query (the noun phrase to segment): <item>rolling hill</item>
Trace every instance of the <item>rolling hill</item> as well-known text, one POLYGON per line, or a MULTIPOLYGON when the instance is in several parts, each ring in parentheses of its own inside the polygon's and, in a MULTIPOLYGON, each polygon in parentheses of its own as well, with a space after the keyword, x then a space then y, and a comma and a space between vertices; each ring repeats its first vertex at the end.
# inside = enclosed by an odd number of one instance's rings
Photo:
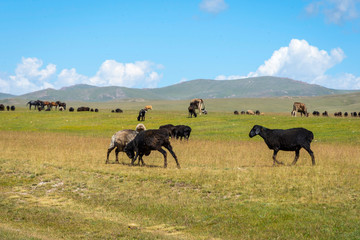
MULTIPOLYGON (((354 92, 354 91, 339 90, 329 89, 318 85, 310 84, 286 78, 272 77, 257 77, 255 78, 248 78, 236 80, 212 80, 200 79, 184 82, 161 88, 143 89, 120 87, 113 86, 107 87, 99 87, 82 84, 62 88, 58 90, 52 89, 47 89, 25 94, 20 96, 9 96, 13 98, 30 99, 37 99, 54 101, 58 100, 69 101, 104 102, 114 100, 138 99, 155 100, 181 100, 195 98, 213 99, 214 98, 253 98, 276 97, 293 96, 291 97, 304 96, 318 96, 340 94, 354 92)), ((8 98, 0 94, 0 99, 8 98)))

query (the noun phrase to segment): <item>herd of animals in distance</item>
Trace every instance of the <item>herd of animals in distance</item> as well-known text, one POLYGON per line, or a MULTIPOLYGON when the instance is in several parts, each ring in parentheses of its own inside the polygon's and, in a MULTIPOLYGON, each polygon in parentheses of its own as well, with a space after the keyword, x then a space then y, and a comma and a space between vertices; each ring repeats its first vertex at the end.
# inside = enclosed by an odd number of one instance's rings
MULTIPOLYGON (((112 137, 107 153, 106 164, 110 163, 109 158, 110 153, 115 149, 115 163, 119 163, 118 152, 125 152, 127 156, 131 159, 132 166, 138 158, 138 165, 144 165, 143 156, 148 156, 153 151, 159 151, 164 156, 164 168, 167 168, 167 153, 162 147, 168 150, 174 159, 178 168, 181 168, 178 159, 172 147, 169 139, 183 139, 188 140, 192 129, 190 126, 169 124, 161 126, 157 129, 151 129, 147 130, 144 124, 141 123, 137 125, 135 130, 127 129, 116 132, 112 137)), ((258 135, 262 137, 269 149, 273 150, 273 166, 284 164, 276 159, 277 154, 280 150, 285 151, 294 151, 296 155, 291 165, 295 165, 299 157, 300 148, 304 148, 309 154, 313 165, 315 165, 315 157, 310 145, 314 137, 312 132, 304 128, 278 129, 271 129, 255 124, 249 133, 250 138, 254 137, 258 135)), ((34 110, 45 111, 57 110, 62 111, 66 110, 66 103, 58 101, 54 102, 35 100, 31 100, 26 105, 31 110, 34 105, 34 110)), ((188 109, 189 116, 190 118, 207 113, 203 99, 197 98, 191 100, 188 109)), ((296 117, 296 112, 307 117, 309 116, 305 103, 294 102, 291 116, 296 117)), ((148 105, 141 109, 137 118, 138 121, 145 121, 145 115, 148 110, 152 110, 152 106, 148 105)), ((0 111, 15 111, 15 106, 6 106, 0 103, 0 111)), ((87 107, 78 107, 76 112, 88 111, 97 112, 100 110, 87 107)), ((259 110, 254 111, 248 110, 246 111, 241 111, 241 114, 256 115, 262 115, 259 110)), ((348 117, 348 113, 336 112, 333 116, 340 117, 348 117)), ((360 117, 360 112, 350 112, 351 117, 360 117)), ((111 112, 122 113, 121 109, 117 108, 111 112)), ((313 116, 321 116, 319 111, 314 111, 313 116)), ((330 115, 325 110, 321 115, 326 117, 330 115)), ((74 112, 75 108, 71 107, 67 111, 74 112)), ((239 113, 236 109, 233 114, 238 115, 239 113)))

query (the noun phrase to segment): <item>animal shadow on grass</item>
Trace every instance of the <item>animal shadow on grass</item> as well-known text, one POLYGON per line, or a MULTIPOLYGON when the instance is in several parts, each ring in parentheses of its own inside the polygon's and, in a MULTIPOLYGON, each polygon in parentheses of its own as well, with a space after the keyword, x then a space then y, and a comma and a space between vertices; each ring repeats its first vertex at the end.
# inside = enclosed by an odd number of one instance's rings
POLYGON ((119 164, 125 165, 131 167, 140 166, 140 167, 155 168, 163 168, 162 166, 154 165, 144 164, 146 165, 140 165, 140 163, 139 163, 132 165, 130 164, 132 163, 126 163, 122 162, 119 164))
POLYGON ((279 164, 275 165, 246 165, 238 166, 238 168, 260 168, 258 167, 262 168, 266 168, 281 167, 290 167, 293 165, 289 164, 279 164))

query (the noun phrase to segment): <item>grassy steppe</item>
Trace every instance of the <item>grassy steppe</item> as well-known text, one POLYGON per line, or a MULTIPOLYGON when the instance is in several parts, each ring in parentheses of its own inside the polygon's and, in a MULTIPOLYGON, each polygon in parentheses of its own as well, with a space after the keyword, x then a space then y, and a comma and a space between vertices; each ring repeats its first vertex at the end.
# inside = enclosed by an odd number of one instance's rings
MULTIPOLYGON (((269 113, 264 116, 236 116, 231 113, 215 112, 193 119, 187 118, 187 112, 154 110, 147 114, 145 124, 147 128, 156 128, 166 123, 190 125, 193 130, 189 142, 171 141, 182 168, 178 170, 169 153, 168 169, 163 169, 162 154, 155 152, 144 158, 147 167, 129 166, 130 159, 120 152, 120 161, 124 163, 105 165, 106 151, 113 133, 124 128, 135 129, 137 111, 130 110, 120 114, 110 113, 108 109, 100 109, 100 113, 41 112, 20 109, 14 112, 0 112, 0 239, 360 239, 360 181, 360 118, 299 118, 291 118, 288 113, 269 113), (317 165, 312 167, 309 155, 302 149, 296 166, 272 167, 271 152, 260 137, 249 139, 248 134, 253 124, 260 124, 270 128, 304 127, 314 132, 315 138, 312 145, 317 165)), ((292 161, 295 153, 279 152, 278 159, 289 165, 292 161)), ((114 162, 114 152, 110 160, 114 162)))

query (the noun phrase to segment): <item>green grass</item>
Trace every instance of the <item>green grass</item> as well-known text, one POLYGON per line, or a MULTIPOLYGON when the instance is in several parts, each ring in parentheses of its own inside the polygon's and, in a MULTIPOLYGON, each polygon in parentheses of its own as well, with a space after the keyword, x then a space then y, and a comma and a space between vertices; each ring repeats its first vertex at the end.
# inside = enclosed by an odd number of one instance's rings
MULTIPOLYGON (((287 113, 267 113, 263 116, 235 116, 229 111, 220 111, 216 105, 222 103, 209 101, 208 108, 215 107, 208 115, 188 119, 186 111, 168 110, 164 102, 158 102, 154 110, 147 113, 145 124, 148 129, 169 123, 190 125, 193 129, 189 142, 171 141, 182 168, 178 170, 172 157, 168 156, 168 169, 163 169, 162 155, 156 152, 143 158, 148 167, 129 166, 130 159, 120 152, 120 164, 105 164, 106 151, 112 134, 119 130, 127 128, 134 129, 137 124, 137 111, 130 109, 135 105, 144 103, 131 103, 120 108, 127 109, 123 114, 109 113, 117 104, 101 108, 99 113, 39 112, 19 108, 16 112, 0 112, 0 239, 360 239, 360 184, 359 180, 360 170, 359 154, 360 150, 360 118, 311 117, 307 118, 293 118, 287 113), (271 128, 304 127, 314 132, 315 138, 312 146, 316 159, 316 166, 312 167, 309 155, 302 149, 297 166, 272 167, 271 152, 260 137, 249 139, 248 134, 254 123, 271 128)), ((279 152, 278 159, 288 164, 292 162, 295 153, 279 152)), ((114 162, 114 152, 110 160, 114 162)))
MULTIPOLYGON (((269 113, 263 116, 235 115, 228 112, 212 112, 207 115, 202 115, 197 118, 188 118, 186 112, 153 110, 148 112, 144 123, 148 129, 157 128, 162 125, 170 123, 176 125, 181 124, 190 125, 195 133, 194 138, 198 139, 215 140, 249 140, 248 134, 254 124, 258 124, 272 129, 277 128, 283 129, 295 127, 303 127, 313 131, 315 137, 315 141, 324 142, 360 143, 360 118, 346 117, 339 118, 331 117, 291 117, 287 114, 275 114, 269 113)), ((134 129, 139 122, 136 120, 137 116, 137 111, 130 110, 120 114, 112 113, 108 110, 103 110, 98 113, 88 112, 42 112, 23 110, 12 112, 3 112, 0 121, 0 130, 15 131, 50 132, 55 132, 86 136, 106 137, 121 129, 134 129)))

